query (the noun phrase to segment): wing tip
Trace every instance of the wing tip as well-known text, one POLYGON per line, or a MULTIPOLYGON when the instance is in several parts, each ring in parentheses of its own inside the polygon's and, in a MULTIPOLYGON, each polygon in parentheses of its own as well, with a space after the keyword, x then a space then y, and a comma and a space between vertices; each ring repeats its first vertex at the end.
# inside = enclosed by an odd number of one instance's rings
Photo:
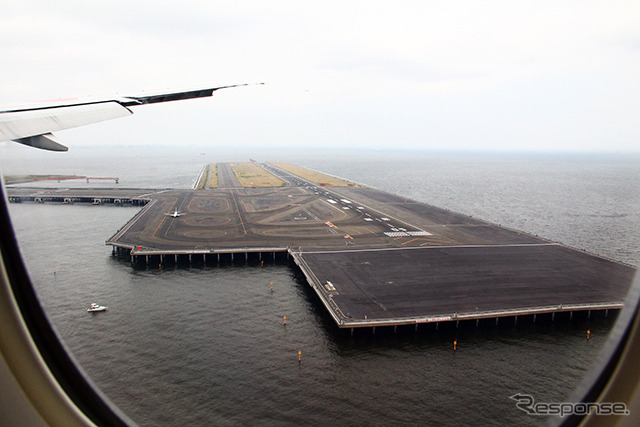
POLYGON ((18 139, 12 141, 25 145, 31 146, 35 148, 43 149, 49 151, 64 152, 68 151, 68 147, 59 143, 57 139, 54 135, 50 133, 45 133, 47 134, 36 135, 18 139))

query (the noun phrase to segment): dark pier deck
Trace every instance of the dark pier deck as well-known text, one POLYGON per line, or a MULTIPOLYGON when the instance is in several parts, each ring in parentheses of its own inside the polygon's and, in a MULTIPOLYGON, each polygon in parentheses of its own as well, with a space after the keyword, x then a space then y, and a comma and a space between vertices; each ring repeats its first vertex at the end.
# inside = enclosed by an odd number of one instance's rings
POLYGON ((134 189, 118 188, 95 189, 89 188, 67 188, 63 189, 53 188, 42 188, 26 186, 12 186, 8 188, 8 198, 11 203, 21 203, 25 202, 40 203, 61 203, 68 204, 81 203, 99 205, 104 204, 127 205, 141 206, 146 204, 151 200, 150 196, 163 190, 134 189))
MULTIPOLYGON (((311 175, 304 179, 271 164, 259 165, 286 182, 282 187, 242 187, 227 164, 217 164, 218 187, 199 190, 167 190, 132 193, 128 200, 147 205, 106 243, 130 255, 133 262, 154 265, 178 262, 179 258, 204 262, 224 256, 261 259, 288 255, 302 271, 338 326, 343 328, 410 325, 483 319, 565 312, 618 309, 623 306, 624 298, 636 272, 634 267, 570 248, 560 244, 370 188, 349 183, 329 185, 311 175), (180 216, 167 215, 177 211, 180 216)), ((109 199, 108 194, 94 195, 87 198, 109 199)), ((10 198, 19 196, 11 189, 10 198)))

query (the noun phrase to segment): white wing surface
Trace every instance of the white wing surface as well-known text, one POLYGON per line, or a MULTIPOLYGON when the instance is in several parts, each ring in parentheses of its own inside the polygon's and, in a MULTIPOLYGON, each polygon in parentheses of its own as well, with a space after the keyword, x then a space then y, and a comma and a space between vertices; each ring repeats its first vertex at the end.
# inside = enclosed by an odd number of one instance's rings
POLYGON ((134 113, 127 107, 163 102, 212 96, 214 91, 221 89, 247 85, 242 84, 221 87, 162 93, 147 94, 140 96, 117 97, 87 102, 64 102, 57 104, 48 104, 10 109, 0 110, 0 141, 12 140, 19 143, 43 149, 55 151, 68 151, 67 147, 59 143, 52 133, 57 131, 126 116, 134 113))

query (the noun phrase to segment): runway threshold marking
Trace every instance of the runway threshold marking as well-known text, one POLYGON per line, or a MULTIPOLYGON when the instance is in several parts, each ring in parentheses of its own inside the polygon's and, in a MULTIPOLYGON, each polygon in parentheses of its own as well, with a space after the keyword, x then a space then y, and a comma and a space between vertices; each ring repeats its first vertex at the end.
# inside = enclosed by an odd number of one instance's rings
POLYGON ((322 200, 323 202, 334 209, 339 212, 345 217, 348 215, 341 209, 332 204, 325 200, 322 200))

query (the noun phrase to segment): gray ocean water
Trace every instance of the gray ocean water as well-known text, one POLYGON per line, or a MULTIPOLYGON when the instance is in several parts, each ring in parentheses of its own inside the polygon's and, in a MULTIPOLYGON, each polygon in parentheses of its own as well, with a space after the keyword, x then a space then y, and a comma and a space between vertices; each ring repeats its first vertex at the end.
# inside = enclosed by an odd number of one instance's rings
MULTIPOLYGON (((112 256, 104 241, 137 212, 136 207, 12 204, 11 211, 22 249, 41 301, 63 341, 92 381, 120 408, 140 425, 369 425, 538 425, 547 420, 520 412, 509 397, 519 392, 530 394, 539 402, 556 402, 565 399, 591 367, 616 317, 576 318, 572 321, 431 330, 359 331, 353 336, 336 328, 304 280, 287 264, 136 270, 126 261, 112 256), (92 315, 83 310, 91 301, 110 306, 107 312, 92 315), (458 351, 452 352, 452 339, 458 339, 458 351)), ((120 147, 107 152, 83 147, 55 157, 35 150, 1 150, 3 173, 71 173, 80 175, 120 177, 120 187, 190 188, 203 165, 210 162, 283 160, 357 181, 386 191, 518 229, 640 266, 640 155, 444 153, 321 150, 301 152, 292 151, 182 150, 120 147)), ((53 186, 88 186, 83 181, 53 186)), ((90 186, 114 186, 107 182, 90 186)))

